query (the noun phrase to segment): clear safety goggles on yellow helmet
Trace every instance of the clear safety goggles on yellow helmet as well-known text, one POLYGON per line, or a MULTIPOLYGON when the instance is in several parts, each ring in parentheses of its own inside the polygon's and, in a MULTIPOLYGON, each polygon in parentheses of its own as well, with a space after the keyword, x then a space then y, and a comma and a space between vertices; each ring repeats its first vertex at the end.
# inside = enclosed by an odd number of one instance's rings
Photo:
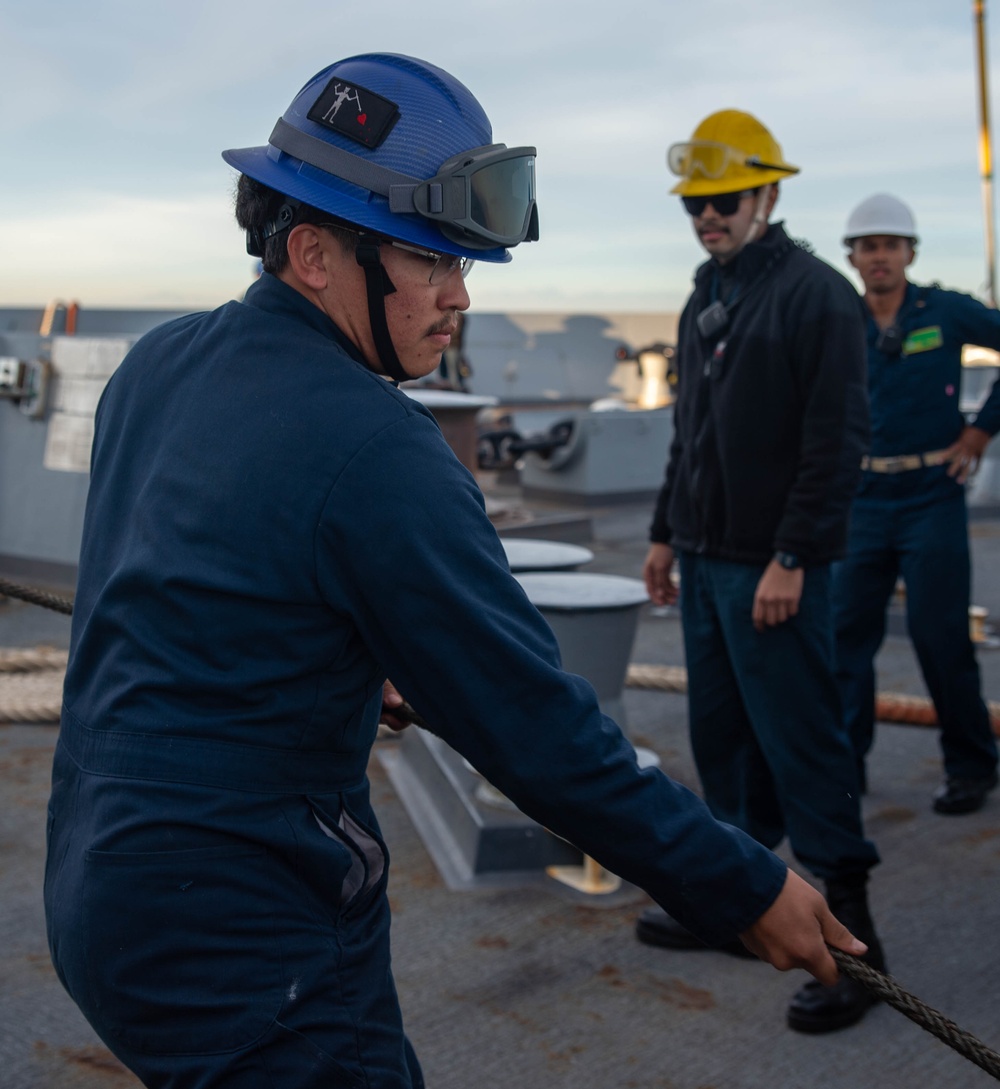
POLYGON ((778 171, 791 174, 796 173, 798 169, 782 163, 765 162, 757 155, 750 155, 725 143, 703 140, 695 140, 672 144, 667 151, 667 165, 672 173, 682 178, 691 178, 696 174, 712 180, 722 178, 730 167, 746 167, 778 171))

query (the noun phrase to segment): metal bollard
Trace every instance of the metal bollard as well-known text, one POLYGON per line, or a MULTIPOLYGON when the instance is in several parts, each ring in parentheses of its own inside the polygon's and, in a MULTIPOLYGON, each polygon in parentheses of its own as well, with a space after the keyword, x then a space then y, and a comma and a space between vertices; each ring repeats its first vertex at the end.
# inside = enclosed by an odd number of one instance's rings
POLYGON ((625 678, 637 631, 640 607, 649 600, 642 580, 618 576, 577 572, 535 573, 515 575, 531 601, 550 624, 559 644, 564 669, 583 677, 593 685, 604 713, 615 719, 623 729, 627 729, 623 694, 625 678))

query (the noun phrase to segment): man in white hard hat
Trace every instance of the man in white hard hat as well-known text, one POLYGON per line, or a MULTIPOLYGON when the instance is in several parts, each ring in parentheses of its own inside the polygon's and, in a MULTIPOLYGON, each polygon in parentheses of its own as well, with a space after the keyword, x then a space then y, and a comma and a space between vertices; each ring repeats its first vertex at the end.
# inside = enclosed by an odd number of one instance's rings
POLYGON ((1000 350, 1000 313, 963 293, 909 283, 905 272, 914 259, 918 233, 912 211, 897 197, 879 193, 861 202, 850 214, 843 239, 850 263, 862 280, 867 311, 868 374, 873 440, 852 510, 847 557, 833 569, 839 681, 863 779, 865 757, 873 742, 875 694, 874 658, 885 635, 887 604, 900 575, 906 583, 908 630, 939 721, 945 780, 932 801, 936 813, 963 814, 978 810, 997 783, 997 748, 981 691, 979 670, 969 632, 970 562, 964 485, 1000 426, 1000 382, 996 384, 973 420, 968 423, 960 408, 962 347, 967 343, 1000 350))
MULTIPOLYGON (((786 836, 797 861, 824 884, 830 906, 870 947, 866 959, 879 969, 886 966, 866 900, 868 875, 879 856, 862 827, 856 765, 842 719, 836 686, 829 564, 843 555, 847 517, 867 442, 863 325, 860 304, 847 279, 790 238, 779 223, 769 223, 781 181, 798 173, 766 126, 743 110, 721 110, 702 120, 688 141, 671 146, 667 157, 685 213, 709 260, 700 266, 680 321, 677 347, 678 383, 674 433, 664 482, 652 521, 644 577, 651 600, 658 606, 680 600, 688 678, 690 740, 705 798, 714 815, 774 849, 786 836), (679 588, 671 576, 675 556, 681 572, 679 588)), ((869 991, 844 978, 832 989, 810 981, 793 996, 786 1015, 790 1028, 815 1034, 845 1028, 863 1017, 873 1003, 869 991)), ((675 950, 704 950, 706 944, 662 908, 650 908, 637 920, 637 937, 648 944, 675 950)), ((740 942, 715 946, 739 955, 740 942)))

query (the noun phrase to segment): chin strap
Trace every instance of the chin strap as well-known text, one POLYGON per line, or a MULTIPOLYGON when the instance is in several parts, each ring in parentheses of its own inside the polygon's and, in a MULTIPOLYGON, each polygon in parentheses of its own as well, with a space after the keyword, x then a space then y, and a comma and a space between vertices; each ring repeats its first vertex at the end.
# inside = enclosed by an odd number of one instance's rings
POLYGON ((404 369, 398 357, 389 332, 385 307, 385 297, 396 291, 381 261, 379 240, 361 235, 355 250, 356 261, 365 272, 369 318, 376 351, 385 372, 396 381, 403 382, 412 378, 404 369))
POLYGON ((771 183, 760 188, 755 204, 754 214, 747 232, 740 246, 740 251, 759 236, 761 225, 766 226, 766 219, 765 206, 773 188, 771 183))

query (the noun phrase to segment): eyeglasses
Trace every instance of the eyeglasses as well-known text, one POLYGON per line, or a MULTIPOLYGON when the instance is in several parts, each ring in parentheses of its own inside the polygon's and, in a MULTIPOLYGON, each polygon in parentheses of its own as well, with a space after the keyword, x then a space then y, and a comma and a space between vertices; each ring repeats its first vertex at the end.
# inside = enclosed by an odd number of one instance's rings
POLYGON ((428 281, 432 286, 442 283, 458 269, 463 279, 467 277, 475 263, 472 259, 455 255, 434 252, 392 240, 384 240, 392 247, 419 256, 431 264, 428 281))
POLYGON ((428 283, 434 286, 442 283, 456 270, 460 272, 463 279, 467 277, 475 263, 474 259, 432 251, 379 236, 371 236, 366 232, 357 230, 335 222, 324 222, 316 225, 342 231, 361 237, 374 237, 380 242, 400 250, 416 255, 430 264, 428 283))
POLYGON ((754 194, 756 190, 751 189, 739 191, 717 194, 709 196, 685 196, 681 198, 686 212, 693 217, 701 216, 709 203, 720 216, 727 217, 736 213, 743 198, 754 194))

